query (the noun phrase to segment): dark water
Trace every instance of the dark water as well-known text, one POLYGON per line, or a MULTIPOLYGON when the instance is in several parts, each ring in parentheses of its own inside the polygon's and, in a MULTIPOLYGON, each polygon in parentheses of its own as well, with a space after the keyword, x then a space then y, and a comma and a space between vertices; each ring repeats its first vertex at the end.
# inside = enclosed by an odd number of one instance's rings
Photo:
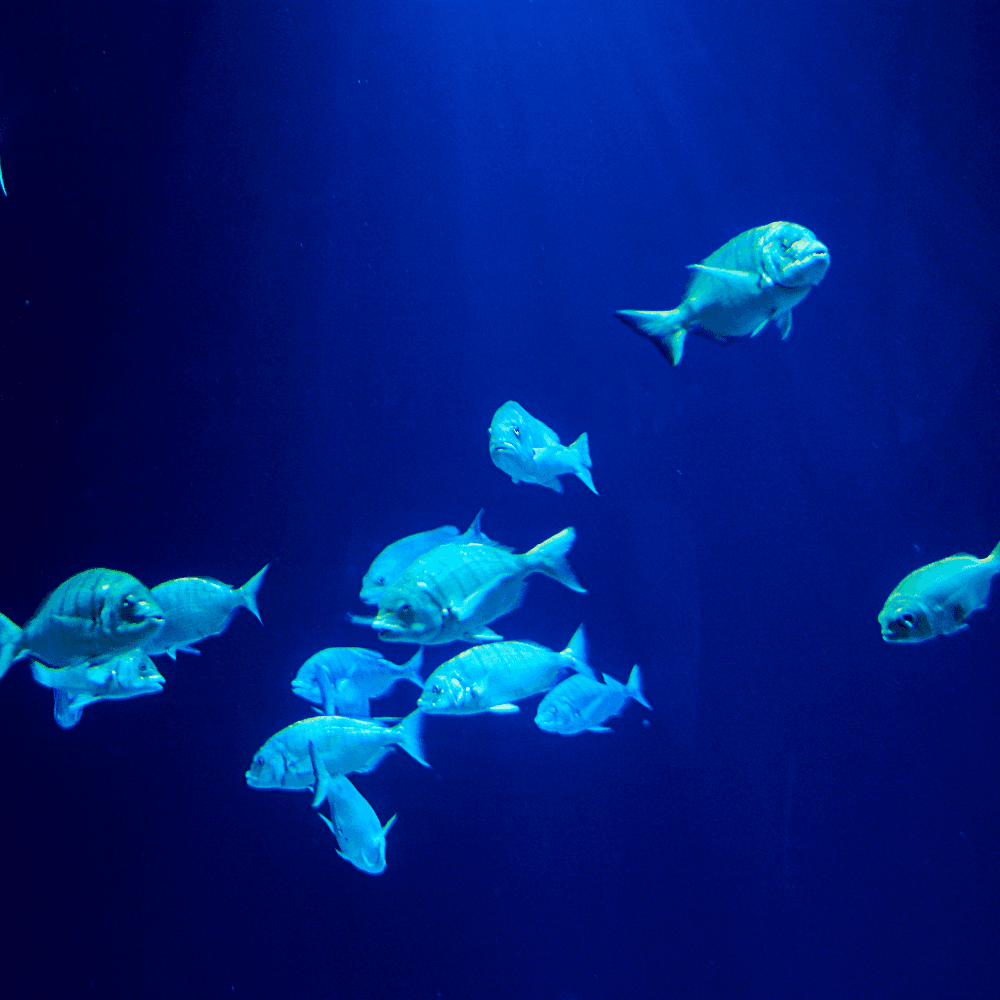
MULTIPOLYGON (((996 23, 989 4, 470 2, 11 4, 0 20, 0 132, 3 325, 0 329, 4 507, 0 610, 22 624, 52 587, 90 565, 126 569, 150 585, 185 574, 241 583, 271 561, 259 600, 265 628, 244 612, 197 657, 162 661, 162 695, 92 708, 66 733, 53 724, 50 697, 18 663, 0 685, 3 906, 0 983, 6 997, 693 998, 986 998, 998 985, 998 599, 960 635, 902 649, 882 642, 875 618, 888 592, 910 569, 961 550, 985 556, 1000 538, 996 23), (428 719, 429 772, 399 752, 356 782, 383 819, 398 811, 379 879, 343 863, 305 796, 248 789, 243 772, 268 735, 310 713, 288 684, 301 662, 324 645, 380 645, 346 620, 368 562, 392 539, 446 523, 464 528, 482 506, 486 533, 522 551, 570 524, 579 532, 571 560, 589 595, 535 577, 524 605, 497 628, 559 649, 585 620, 595 666, 621 678, 640 662, 653 712, 630 707, 610 735, 561 738, 535 728, 533 704, 517 716, 428 719), (693 336, 677 370, 614 318, 613 309, 676 306, 691 264, 743 230, 781 218, 807 225, 831 248, 830 273, 799 307, 787 343, 773 330, 727 349, 693 336), (564 495, 511 481, 489 463, 486 429, 495 408, 512 397, 569 440, 589 431, 599 498, 571 479, 564 495)), ((412 687, 379 706, 388 713, 412 707, 412 687)), ((431 667, 462 647, 429 648, 431 667)), ((399 661, 413 648, 380 646, 399 661)))

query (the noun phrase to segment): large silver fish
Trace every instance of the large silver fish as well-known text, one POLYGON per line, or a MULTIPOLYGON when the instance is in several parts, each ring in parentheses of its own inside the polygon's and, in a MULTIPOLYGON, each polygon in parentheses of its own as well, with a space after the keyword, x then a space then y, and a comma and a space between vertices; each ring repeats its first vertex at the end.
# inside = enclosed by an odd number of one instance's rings
POLYGON ((330 805, 331 820, 319 812, 319 817, 336 837, 339 846, 338 855, 362 871, 374 875, 382 874, 386 869, 386 835, 396 820, 395 813, 383 827, 373 808, 345 775, 331 776, 314 746, 310 743, 310 759, 314 767, 315 785, 314 808, 318 809, 325 798, 330 805))
POLYGON ((181 578, 161 583, 152 589, 152 595, 164 614, 163 628, 143 644, 145 651, 153 656, 167 654, 174 660, 178 651, 198 654, 192 644, 223 632, 239 607, 245 607, 261 622, 256 597, 269 563, 241 587, 235 588, 213 578, 181 578))
POLYGON ((794 223, 776 222, 741 233, 698 264, 688 266, 694 271, 681 304, 675 309, 667 311, 620 310, 615 314, 632 329, 651 340, 665 357, 675 366, 680 362, 687 333, 692 332, 724 344, 759 334, 772 320, 786 339, 790 335, 792 323, 791 311, 825 275, 830 261, 829 252, 810 230, 794 223))
POLYGON ((574 674, 549 691, 539 704, 535 719, 536 725, 543 730, 568 736, 586 731, 597 732, 613 731, 603 723, 622 712, 629 700, 635 700, 647 708, 652 709, 643 693, 640 668, 636 665, 632 668, 627 685, 604 673, 604 684, 600 683, 592 676, 574 674))
POLYGON ((292 682, 293 693, 324 708, 324 714, 370 717, 369 699, 381 697, 389 692, 398 681, 407 680, 422 688, 423 679, 420 673, 423 660, 423 648, 403 664, 398 665, 384 658, 376 651, 363 648, 336 647, 323 650, 309 658, 301 667, 292 682))
POLYGON ((920 642, 966 629, 968 615, 987 606, 993 577, 1000 572, 1000 542, 988 557, 981 559, 963 552, 917 569, 904 578, 889 596, 879 616, 882 637, 887 642, 920 642))
POLYGON ((380 596, 416 558, 438 546, 457 537, 459 532, 456 526, 446 525, 438 528, 404 537, 388 546, 377 556, 364 576, 360 593, 360 600, 366 604, 377 605, 380 596))
POLYGON ((521 481, 539 484, 560 493, 564 491, 559 476, 569 474, 576 475, 592 492, 597 493, 590 471, 591 463, 587 433, 585 432, 569 446, 563 446, 558 435, 541 421, 531 415, 515 401, 507 401, 494 414, 489 430, 491 459, 498 468, 510 475, 515 484, 521 481))
POLYGON ((423 714, 417 710, 390 729, 372 720, 333 716, 320 716, 298 722, 273 735, 257 753, 246 775, 247 782, 250 787, 301 790, 312 788, 315 777, 309 751, 311 741, 330 773, 339 774, 372 771, 395 744, 424 766, 429 767, 424 757, 421 735, 423 714))
POLYGON ((566 670, 576 670, 593 678, 593 672, 588 664, 585 634, 581 625, 574 634, 565 650, 558 652, 533 642, 503 641, 477 646, 466 650, 437 668, 426 680, 423 692, 418 701, 418 708, 430 714, 473 714, 485 712, 517 712, 515 702, 549 690, 566 670))
POLYGON ((380 598, 379 611, 372 624, 383 641, 418 643, 424 645, 442 644, 454 641, 492 641, 502 638, 488 628, 489 623, 519 606, 526 584, 526 576, 542 572, 576 592, 585 593, 566 558, 575 538, 574 528, 568 528, 520 556, 499 545, 458 541, 442 545, 418 558, 380 598))
POLYGON ((54 718, 63 729, 71 728, 79 722, 85 707, 95 701, 127 699, 160 692, 165 681, 148 655, 139 649, 94 666, 86 664, 54 670, 36 661, 32 661, 32 675, 38 683, 54 689, 54 718))
POLYGON ((161 609, 146 587, 134 577, 124 572, 97 568, 79 573, 56 588, 44 601, 23 629, 8 637, 0 649, 0 678, 5 674, 12 662, 29 655, 52 667, 62 668, 108 659, 140 646, 159 630, 164 620, 161 609))

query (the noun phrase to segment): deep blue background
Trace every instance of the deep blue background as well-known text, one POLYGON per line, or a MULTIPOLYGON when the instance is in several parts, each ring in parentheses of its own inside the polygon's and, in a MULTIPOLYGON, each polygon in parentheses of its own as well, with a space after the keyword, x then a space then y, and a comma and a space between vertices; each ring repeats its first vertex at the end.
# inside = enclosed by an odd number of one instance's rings
MULTIPOLYGON (((3 426, 1 610, 20 624, 62 579, 95 564, 128 570, 150 585, 178 575, 211 575, 239 585, 270 560, 258 624, 245 612, 198 657, 165 662, 161 696, 90 708, 71 732, 54 726, 50 697, 19 663, 0 684, 0 861, 4 891, 0 983, 4 996, 543 998, 986 998, 999 984, 997 750, 999 599, 961 635, 906 649, 882 643, 875 618, 889 590, 915 566, 963 550, 985 556, 1000 537, 996 27, 988 4, 551 2, 17 3, 7 5, 0 34, 0 155, 9 197, 0 201, 0 417, 3 426), (630 708, 610 736, 552 737, 522 715, 427 721, 428 773, 400 753, 357 782, 384 819, 398 810, 381 879, 345 865, 305 796, 248 790, 242 776, 260 743, 309 711, 288 686, 302 660, 325 645, 378 643, 345 620, 370 559, 392 539, 449 522, 464 528, 482 505, 488 535, 523 550, 571 523, 579 534, 571 560, 590 593, 584 598, 539 577, 499 631, 560 648, 584 619, 596 667, 622 677, 639 661, 653 713, 630 708), (613 318, 614 308, 670 308, 679 302, 691 264, 742 230, 781 218, 810 226, 832 251, 828 277, 795 311, 795 331, 725 348, 693 337, 676 371, 613 318), (513 397, 569 440, 589 431, 599 498, 570 480, 563 495, 511 482, 489 463, 486 431, 494 409, 513 397)), ((461 648, 430 648, 431 667, 461 648)), ((384 707, 405 712, 412 688, 384 707)), ((381 647, 401 661, 413 647, 381 647)))

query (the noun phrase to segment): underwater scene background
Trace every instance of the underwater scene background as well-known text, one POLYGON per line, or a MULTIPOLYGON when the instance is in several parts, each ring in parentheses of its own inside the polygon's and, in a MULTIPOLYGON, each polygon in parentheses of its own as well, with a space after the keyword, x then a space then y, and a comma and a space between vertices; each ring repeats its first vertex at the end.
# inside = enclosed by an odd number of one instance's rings
MULTIPOLYGON (((996 12, 990 4, 473 1, 124 3, 8 3, 0 33, 2 303, 3 536, 0 611, 22 626, 53 587, 88 566, 127 570, 149 586, 190 574, 241 584, 270 562, 258 599, 264 627, 243 611, 196 656, 156 660, 167 682, 158 696, 92 707, 72 730, 54 724, 51 696, 19 661, 0 684, 3 893, 0 988, 5 997, 678 998, 987 997, 998 987, 998 598, 966 630, 914 646, 883 643, 876 617, 892 587, 916 567, 963 550, 985 557, 1000 539, 996 12), (312 713, 289 685, 302 662, 324 646, 371 646, 399 663, 414 653, 350 622, 364 571, 390 541, 447 523, 464 530, 482 507, 484 532, 520 553, 571 524, 578 535, 570 559, 587 595, 535 576, 522 606, 494 625, 502 635, 561 649, 585 621, 593 667, 623 680, 639 662, 652 712, 631 703, 609 734, 553 735, 535 727, 533 701, 518 714, 426 719, 427 771, 400 751, 354 782, 391 828, 385 874, 374 878, 345 863, 307 794, 249 789, 243 775, 268 736, 312 713), (691 265, 743 231, 783 218, 811 228, 830 250, 830 273, 795 311, 795 330, 723 347, 694 336, 676 369, 614 318, 617 308, 670 309, 680 301, 691 265), (569 441, 588 431, 597 496, 568 476, 563 494, 511 480, 490 463, 487 432, 494 410, 512 398, 569 441)), ((403 716, 415 706, 415 688, 402 684, 377 712, 403 716)), ((426 647, 424 673, 463 649, 458 645, 426 647)))

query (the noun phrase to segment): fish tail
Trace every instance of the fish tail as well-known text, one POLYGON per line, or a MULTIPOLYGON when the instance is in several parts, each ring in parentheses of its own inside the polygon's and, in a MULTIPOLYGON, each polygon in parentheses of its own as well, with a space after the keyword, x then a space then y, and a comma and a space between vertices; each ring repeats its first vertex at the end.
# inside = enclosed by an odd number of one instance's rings
POLYGON ((531 549, 525 556, 532 566, 531 571, 544 573, 570 589, 580 593, 587 593, 586 589, 579 583, 566 557, 575 541, 575 529, 569 527, 531 549))
MULTIPOLYGON (((995 564, 994 572, 1000 572, 1000 541, 987 558, 995 564)), ((2 671, 0 671, 0 676, 2 676, 2 671)))
POLYGON ((396 744, 422 765, 429 768, 431 765, 425 760, 422 733, 424 715, 418 708, 390 730, 396 744))
POLYGON ((423 685, 423 679, 421 675, 421 671, 423 663, 423 647, 421 646, 410 660, 403 664, 403 668, 407 671, 405 677, 422 688, 423 685))
POLYGON ((24 655, 26 651, 18 652, 18 647, 22 634, 22 629, 17 626, 5 616, 0 613, 0 679, 4 676, 14 661, 24 655))
POLYGON ((562 650, 562 655, 571 661, 574 670, 596 679, 596 675, 588 662, 588 645, 582 622, 573 635, 566 649, 562 650))
POLYGON ((262 622, 256 600, 256 596, 265 575, 270 565, 266 564, 265 566, 239 589, 239 592, 243 606, 250 610, 262 625, 262 622))
POLYGON ((578 461, 578 465, 575 474, 595 495, 599 492, 595 488, 590 470, 592 464, 589 449, 589 441, 587 432, 585 432, 570 446, 570 450, 574 452, 578 461))
POLYGON ((630 673, 626 688, 629 695, 647 709, 652 710, 652 708, 645 697, 642 688, 642 679, 639 665, 635 664, 630 673))
POLYGON ((648 311, 622 310, 616 311, 616 316, 637 333, 652 341, 663 356, 674 366, 678 365, 682 357, 687 330, 680 309, 666 311, 648 311))

